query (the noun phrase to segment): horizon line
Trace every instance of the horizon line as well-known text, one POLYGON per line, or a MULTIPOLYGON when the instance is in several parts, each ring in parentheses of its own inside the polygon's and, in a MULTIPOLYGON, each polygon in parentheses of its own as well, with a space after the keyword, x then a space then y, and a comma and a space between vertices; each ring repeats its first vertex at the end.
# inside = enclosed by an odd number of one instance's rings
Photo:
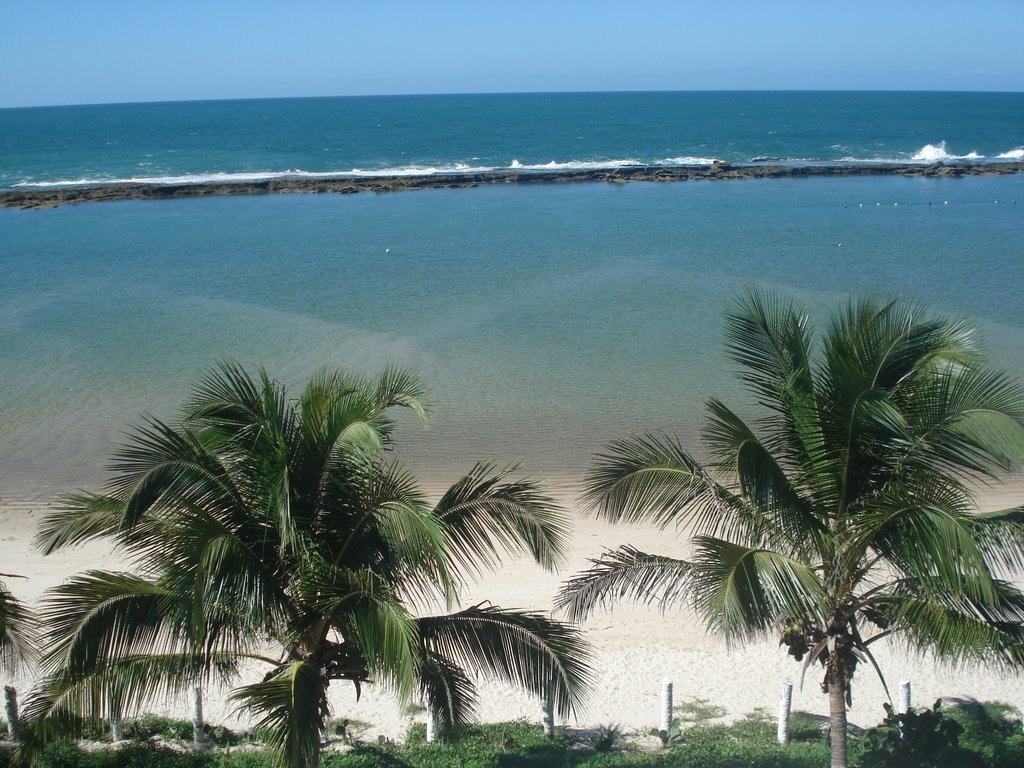
POLYGON ((518 96, 541 95, 624 94, 702 93, 890 93, 1009 94, 1024 94, 1022 90, 913 89, 907 88, 885 89, 875 88, 689 88, 685 89, 626 89, 604 90, 592 89, 537 91, 468 91, 315 95, 293 96, 255 96, 212 98, 110 101, 0 106, 0 110, 38 109, 83 107, 206 103, 223 102, 297 100, 403 98, 451 96, 518 96))

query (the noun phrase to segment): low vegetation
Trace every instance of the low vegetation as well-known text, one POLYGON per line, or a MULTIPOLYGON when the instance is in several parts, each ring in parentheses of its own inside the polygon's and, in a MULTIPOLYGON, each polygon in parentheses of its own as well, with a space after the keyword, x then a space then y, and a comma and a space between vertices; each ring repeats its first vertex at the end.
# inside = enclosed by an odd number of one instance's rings
MULTIPOLYGON (((609 724, 589 730, 558 729, 554 738, 545 740, 539 725, 519 722, 472 726, 459 729, 444 743, 426 744, 424 726, 413 726, 402 745, 386 740, 361 742, 342 739, 323 752, 320 763, 326 768, 505 768, 514 766, 560 768, 818 768, 830 759, 828 732, 820 718, 798 712, 792 716, 790 744, 783 746, 775 741, 775 722, 760 710, 732 724, 714 724, 711 717, 684 727, 665 749, 649 748, 651 740, 609 724)), ((915 768, 969 765, 978 768, 1008 768, 1024 764, 1024 734, 1018 712, 1005 703, 966 703, 944 707, 940 704, 899 715, 887 707, 887 717, 876 727, 850 737, 851 764, 863 768, 889 767, 915 768)), ((258 746, 258 731, 216 739, 217 750, 197 751, 181 748, 190 735, 189 723, 148 715, 124 726, 128 740, 117 748, 90 749, 66 743, 52 744, 38 757, 37 768, 272 768, 272 755, 258 746)), ((10 752, 0 749, 0 768, 10 768, 10 752)), ((96 740, 108 737, 103 723, 95 723, 96 740)), ((352 721, 342 727, 346 732, 368 725, 352 721)))

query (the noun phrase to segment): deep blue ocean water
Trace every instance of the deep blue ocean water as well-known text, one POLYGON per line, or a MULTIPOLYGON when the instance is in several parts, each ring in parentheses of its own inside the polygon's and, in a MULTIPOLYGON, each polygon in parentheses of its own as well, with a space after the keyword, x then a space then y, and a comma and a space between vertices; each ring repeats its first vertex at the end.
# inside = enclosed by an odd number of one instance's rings
MULTIPOLYGON (((900 295, 976 322, 995 365, 1024 375, 1024 176, 953 179, 892 177, 493 187, 342 196, 295 195, 90 204, 43 210, 0 210, 0 356, 0 494, 45 498, 57 490, 97 483, 113 442, 143 411, 169 417, 194 379, 219 358, 264 364, 277 377, 296 384, 323 363, 372 372, 394 362, 418 368, 433 393, 435 418, 429 428, 404 423, 399 437, 403 455, 430 480, 450 481, 476 459, 523 460, 526 470, 571 485, 603 442, 631 431, 668 430, 695 446, 705 398, 716 394, 743 411, 745 402, 722 350, 722 316, 744 285, 765 285, 808 304, 818 319, 852 294, 900 295)), ((1021 147, 1021 94, 584 94, 576 96, 427 97, 178 104, 0 111, 1 170, 8 182, 135 176, 139 158, 151 153, 154 172, 168 175, 449 165, 460 161, 498 165, 690 156, 745 158, 762 154, 805 158, 832 155, 904 157, 945 140, 949 153, 994 156, 1021 147), (389 141, 375 145, 368 137, 378 122, 389 141), (334 156, 319 161, 315 146, 334 147, 334 156), (348 133, 338 133, 338 116, 348 110, 348 133)))
POLYGON ((494 168, 580 168, 636 164, 704 164, 716 159, 742 163, 761 158, 791 161, 931 160, 969 157, 983 159, 1024 157, 1024 93, 856 92, 657 92, 406 96, 217 101, 62 107, 0 110, 0 187, 142 178, 171 180, 329 173, 411 173, 494 168))

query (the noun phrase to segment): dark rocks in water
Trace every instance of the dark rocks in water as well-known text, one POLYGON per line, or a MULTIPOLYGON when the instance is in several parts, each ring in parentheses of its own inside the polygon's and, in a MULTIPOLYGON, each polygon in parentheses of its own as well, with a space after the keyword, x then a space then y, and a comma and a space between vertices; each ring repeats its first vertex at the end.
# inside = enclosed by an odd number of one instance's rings
POLYGON ((728 162, 717 161, 708 167, 682 166, 638 166, 604 169, 541 171, 498 170, 473 173, 438 174, 427 176, 332 177, 326 178, 288 177, 242 182, 207 182, 174 184, 128 183, 99 184, 70 187, 13 190, 0 193, 0 208, 34 208, 110 200, 160 199, 217 195, 250 195, 280 193, 315 193, 350 194, 360 192, 387 192, 431 188, 468 188, 488 184, 540 184, 592 182, 619 183, 645 181, 652 182, 826 176, 919 176, 952 177, 971 175, 1004 175, 1024 172, 1024 162, 1014 161, 987 163, 873 163, 830 165, 734 165, 728 162))

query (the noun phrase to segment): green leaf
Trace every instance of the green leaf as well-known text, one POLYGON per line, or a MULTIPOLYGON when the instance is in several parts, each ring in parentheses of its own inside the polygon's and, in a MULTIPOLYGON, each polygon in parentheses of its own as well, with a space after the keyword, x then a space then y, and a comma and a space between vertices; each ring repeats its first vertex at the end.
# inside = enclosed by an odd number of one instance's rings
POLYGON ((475 606, 456 613, 417 619, 420 640, 426 657, 440 656, 455 664, 471 668, 521 687, 537 696, 550 691, 557 711, 562 716, 569 716, 583 705, 592 675, 590 653, 578 631, 537 613, 505 610, 492 606, 475 606))
POLYGON ((600 558, 590 560, 591 567, 564 583, 555 601, 555 610, 566 612, 573 623, 580 623, 598 608, 611 608, 617 600, 627 599, 646 604, 657 603, 662 611, 681 604, 689 595, 691 563, 667 557, 647 554, 627 545, 612 551, 606 551, 600 558))
POLYGON ((449 567, 457 573, 470 566, 478 573, 484 568, 493 568, 500 564, 499 554, 503 551, 514 556, 527 554, 549 571, 564 563, 564 552, 568 546, 569 528, 568 520, 552 498, 542 493, 536 483, 525 480, 505 482, 514 466, 496 473, 489 464, 477 464, 471 471, 452 486, 435 505, 433 514, 443 525, 449 567))
POLYGON ((313 665, 304 661, 296 661, 282 665, 262 682, 238 688, 231 696, 239 703, 239 709, 260 718, 255 728, 267 731, 266 745, 280 761, 291 768, 315 768, 319 763, 320 741, 330 709, 327 699, 327 681, 313 665))

